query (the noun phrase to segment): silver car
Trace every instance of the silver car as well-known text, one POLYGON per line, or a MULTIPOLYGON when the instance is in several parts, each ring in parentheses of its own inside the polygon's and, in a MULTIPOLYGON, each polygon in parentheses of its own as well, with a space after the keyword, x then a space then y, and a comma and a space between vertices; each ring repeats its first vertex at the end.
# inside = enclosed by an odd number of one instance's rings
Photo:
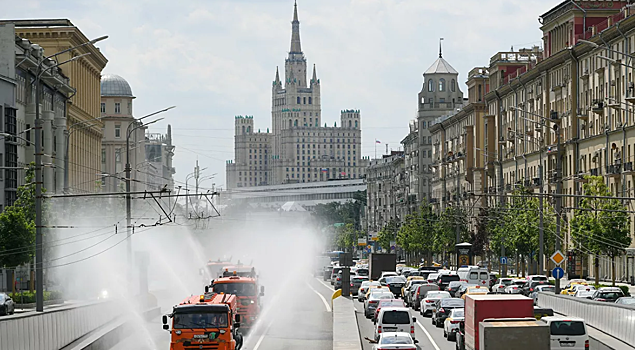
POLYGON ((364 301, 364 313, 367 318, 372 318, 378 305, 380 299, 395 299, 394 294, 384 289, 380 291, 371 293, 370 294, 367 300, 364 301))
POLYGON ((381 284, 377 281, 363 281, 361 285, 358 290, 357 298, 359 302, 363 302, 365 298, 366 293, 367 293, 370 286, 380 286, 381 284))
POLYGON ((432 314, 435 309, 437 301, 446 298, 451 298, 450 292, 444 291, 428 291, 425 297, 421 299, 420 306, 420 312, 422 316, 432 315, 432 314))
POLYGON ((10 315, 14 313, 15 311, 15 305, 12 299, 8 294, 4 293, 0 293, 0 315, 10 315))
POLYGON ((505 288, 505 293, 508 294, 521 294, 522 290, 522 286, 528 281, 524 280, 516 279, 517 280, 513 280, 513 282, 505 288))
POLYGON ((547 293, 555 293, 555 286, 551 285, 540 285, 539 287, 538 285, 530 295, 534 302, 534 305, 536 305, 539 291, 540 292, 547 293))

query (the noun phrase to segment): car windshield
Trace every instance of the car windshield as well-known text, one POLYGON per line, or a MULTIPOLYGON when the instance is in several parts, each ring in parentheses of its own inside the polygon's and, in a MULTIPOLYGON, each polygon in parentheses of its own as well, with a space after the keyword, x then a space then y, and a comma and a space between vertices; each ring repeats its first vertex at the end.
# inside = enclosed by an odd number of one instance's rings
POLYGON ((441 276, 441 280, 444 284, 445 283, 453 281, 459 281, 459 279, 460 279, 458 275, 443 275, 441 276))
POLYGON ((464 309, 454 309, 451 314, 450 317, 455 318, 464 317, 464 309))
POLYGON ((380 300, 378 306, 381 307, 405 307, 404 302, 401 300, 394 300, 389 299, 385 300, 380 300))
POLYGON ((370 270, 361 268, 356 271, 357 275, 364 276, 368 276, 369 272, 369 271, 370 270))
POLYGON ((380 344, 413 344, 411 337, 407 336, 400 336, 396 335, 394 336, 390 335, 392 336, 385 336, 381 339, 380 344))
POLYGON ((5 294, 1 293, 0 294, 0 302, 4 301, 6 297, 5 294))
POLYGON ((446 298, 442 300, 441 305, 443 307, 463 307, 464 305, 464 301, 463 299, 453 298, 446 298))
POLYGON ((232 294, 238 296, 256 296, 256 285, 253 283, 218 283, 213 285, 213 291, 216 293, 232 294))
POLYGON ((553 321, 550 326, 551 335, 572 336, 581 336, 586 334, 583 321, 553 321))
POLYGON ((451 295, 447 292, 443 291, 431 291, 427 293, 426 297, 429 298, 449 298, 450 296, 451 295))
POLYGON ((581 285, 577 285, 573 288, 575 288, 575 290, 594 290, 597 289, 593 286, 581 285))
POLYGON ((511 284, 512 282, 512 280, 510 279, 501 279, 500 284, 501 284, 505 286, 507 286, 511 284))
POLYGON ((383 292, 381 293, 371 293, 371 296, 370 294, 369 299, 391 299, 394 297, 392 293, 389 293, 383 292))
POLYGON ((623 296, 624 295, 620 292, 600 292, 598 295, 599 298, 611 299, 615 299, 623 296))
MULTIPOLYGON (((617 301, 621 304, 635 305, 635 298, 622 298, 617 301)), ((0 295, 0 299, 1 301, 1 297, 0 295)))
POLYGON ((390 284, 393 283, 404 283, 406 282, 406 278, 402 276, 397 276, 393 277, 389 277, 386 279, 386 283, 390 284))
POLYGON ((583 290, 582 291, 578 291, 576 294, 576 296, 581 297, 587 297, 592 296, 594 292, 593 291, 589 291, 583 290))
POLYGON ((461 281, 452 281, 449 283, 449 287, 456 287, 461 285, 465 283, 461 281))
POLYGON ((542 286, 540 287, 539 287, 538 291, 543 292, 554 292, 555 294, 555 286, 542 286))
POLYGON ((428 280, 436 280, 438 278, 438 274, 434 273, 435 274, 429 274, 427 277, 428 280))
POLYGON ((228 327, 228 319, 226 313, 177 313, 174 316, 174 329, 185 329, 192 328, 196 329, 201 328, 224 328, 228 327))
POLYGON ((364 277, 354 277, 352 280, 352 282, 357 283, 362 283, 369 280, 367 279, 369 278, 364 277))
POLYGON ((408 311, 398 311, 394 310, 396 311, 385 311, 382 320, 384 324, 409 324, 411 320, 410 321, 410 316, 408 311))

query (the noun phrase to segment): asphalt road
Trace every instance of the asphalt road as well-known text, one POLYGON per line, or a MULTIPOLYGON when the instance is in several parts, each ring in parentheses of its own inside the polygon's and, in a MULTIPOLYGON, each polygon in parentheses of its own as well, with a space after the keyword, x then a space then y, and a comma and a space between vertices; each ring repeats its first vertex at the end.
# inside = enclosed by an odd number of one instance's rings
MULTIPOLYGON (((307 276, 305 280, 299 280, 290 288, 282 288, 287 292, 278 293, 264 298, 264 306, 258 323, 245 339, 244 350, 276 350, 283 349, 332 350, 332 316, 330 312, 330 300, 332 292, 312 277, 307 276)), ((125 350, 129 349, 144 350, 169 350, 170 334, 162 329, 161 319, 158 318, 149 322, 138 321, 130 335, 111 348, 115 350, 125 350)), ((171 311, 172 303, 168 298, 164 301, 159 298, 163 314, 171 311)))

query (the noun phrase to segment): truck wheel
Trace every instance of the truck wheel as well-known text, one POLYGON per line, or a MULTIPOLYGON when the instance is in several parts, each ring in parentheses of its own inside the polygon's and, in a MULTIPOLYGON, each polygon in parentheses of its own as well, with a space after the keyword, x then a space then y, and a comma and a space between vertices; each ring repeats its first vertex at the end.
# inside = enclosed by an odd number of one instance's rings
POLYGON ((242 348, 243 342, 243 335, 241 333, 237 332, 235 336, 236 340, 236 350, 240 350, 242 348))

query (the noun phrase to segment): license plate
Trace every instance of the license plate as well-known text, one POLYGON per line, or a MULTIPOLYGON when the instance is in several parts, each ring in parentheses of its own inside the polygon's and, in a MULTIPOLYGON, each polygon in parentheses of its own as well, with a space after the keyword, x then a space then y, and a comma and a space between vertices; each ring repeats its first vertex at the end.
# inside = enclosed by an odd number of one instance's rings
POLYGON ((563 347, 573 347, 575 346, 575 342, 560 342, 560 346, 563 347))
POLYGON ((397 327, 385 327, 383 328, 387 331, 393 330, 397 330, 397 327))
POLYGON ((204 335, 196 334, 198 335, 194 335, 193 338, 196 339, 207 339, 208 337, 209 336, 202 334, 204 335))

